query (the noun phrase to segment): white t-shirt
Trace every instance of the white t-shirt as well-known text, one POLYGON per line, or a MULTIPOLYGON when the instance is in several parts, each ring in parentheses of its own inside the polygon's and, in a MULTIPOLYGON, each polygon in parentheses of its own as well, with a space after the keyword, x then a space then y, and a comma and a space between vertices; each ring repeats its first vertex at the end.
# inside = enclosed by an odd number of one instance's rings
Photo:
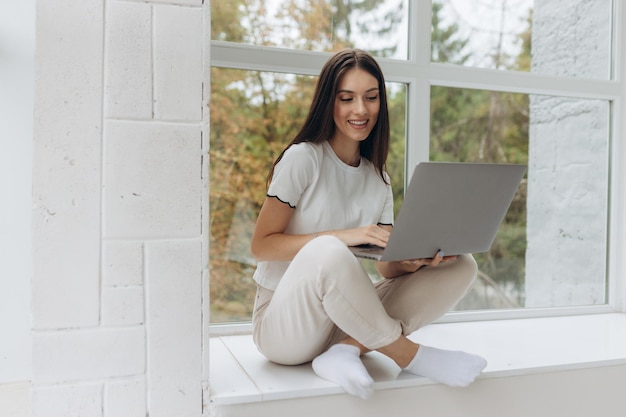
MULTIPOLYGON (((393 225, 393 199, 391 186, 386 184, 380 177, 372 163, 362 157, 359 167, 353 167, 340 160, 328 142, 317 144, 304 142, 290 146, 284 154, 280 162, 276 165, 267 195, 274 197, 296 209, 285 232, 287 234, 306 234, 323 231, 355 228, 373 224, 393 225)), ((269 261, 258 263, 253 279, 264 288, 275 290, 290 262, 269 261)))

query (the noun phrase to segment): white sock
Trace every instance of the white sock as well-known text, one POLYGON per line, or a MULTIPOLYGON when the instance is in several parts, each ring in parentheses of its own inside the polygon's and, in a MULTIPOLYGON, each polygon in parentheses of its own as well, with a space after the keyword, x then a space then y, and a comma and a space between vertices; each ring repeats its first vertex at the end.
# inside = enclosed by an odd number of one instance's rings
POLYGON ((420 345, 419 350, 411 362, 404 370, 411 373, 426 377, 436 382, 442 383, 450 386, 459 387, 469 386, 487 365, 487 361, 483 358, 479 356, 460 351, 454 351, 446 350, 420 345))
POLYGON ((326 351, 314 359, 312 363, 313 369, 317 375, 339 385, 348 393, 365 399, 369 398, 373 393, 373 385, 374 381, 369 374, 360 358, 360 349, 356 346, 345 344, 335 344, 326 351))

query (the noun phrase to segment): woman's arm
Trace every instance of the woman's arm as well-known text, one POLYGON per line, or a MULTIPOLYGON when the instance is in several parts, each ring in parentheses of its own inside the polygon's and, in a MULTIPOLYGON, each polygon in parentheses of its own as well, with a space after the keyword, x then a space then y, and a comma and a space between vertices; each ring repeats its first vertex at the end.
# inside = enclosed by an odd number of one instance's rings
MULTIPOLYGON (((251 253, 257 261, 291 261, 301 248, 313 238, 313 234, 293 235, 284 233, 293 215, 295 209, 273 197, 267 197, 259 213, 251 242, 251 253)), ((376 225, 367 226, 353 229, 317 231, 315 235, 332 235, 343 241, 346 245, 351 246, 363 244, 372 244, 385 247, 390 232, 383 227, 376 225)))
POLYGON ((273 197, 267 197, 259 213, 256 223, 251 242, 251 250, 253 257, 259 261, 290 261, 295 255, 312 237, 312 235, 286 235, 284 233, 294 213, 295 209, 273 197))

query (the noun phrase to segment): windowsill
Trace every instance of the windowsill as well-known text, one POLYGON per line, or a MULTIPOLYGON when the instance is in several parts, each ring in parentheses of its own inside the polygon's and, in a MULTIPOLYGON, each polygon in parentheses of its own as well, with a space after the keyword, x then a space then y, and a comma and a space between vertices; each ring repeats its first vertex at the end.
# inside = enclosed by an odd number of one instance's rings
MULTIPOLYGON (((481 378, 493 378, 538 373, 626 364, 626 314, 620 313, 577 316, 434 324, 426 327, 411 335, 411 339, 424 344, 443 348, 468 351, 485 357, 489 363, 481 378)), ((270 363, 258 352, 249 335, 213 337, 210 342, 210 373, 211 401, 218 405, 236 404, 344 393, 339 387, 316 376, 308 364, 297 366, 283 366, 270 363)), ((381 390, 435 384, 430 380, 402 372, 391 360, 375 351, 364 356, 364 363, 375 381, 375 390, 381 390)))

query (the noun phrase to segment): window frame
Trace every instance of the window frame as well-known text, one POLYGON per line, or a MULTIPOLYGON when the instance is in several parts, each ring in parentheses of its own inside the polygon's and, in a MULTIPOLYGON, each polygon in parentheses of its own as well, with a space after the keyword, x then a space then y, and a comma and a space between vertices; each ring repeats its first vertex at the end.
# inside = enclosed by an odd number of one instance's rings
MULTIPOLYGON (((430 88, 436 86, 591 99, 610 101, 611 113, 609 133, 609 161, 607 235, 606 304, 589 306, 532 308, 451 312, 445 315, 439 322, 466 321, 542 317, 617 312, 625 312, 626 286, 626 258, 618 255, 626 252, 626 139, 618 140, 626 134, 626 108, 623 104, 626 97, 626 54, 621 52, 621 46, 626 44, 624 25, 626 21, 626 9, 620 1, 612 1, 612 56, 609 80, 600 80, 544 75, 526 72, 476 68, 430 61, 431 27, 431 1, 409 2, 409 39, 416 40, 408 45, 408 60, 377 58, 387 81, 407 84, 407 115, 407 138, 428 138, 422 141, 406 139, 406 179, 411 177, 410 167, 429 159, 430 115, 430 88)), ((210 67, 290 73, 316 76, 330 54, 325 53, 241 44, 211 40, 210 45, 210 67)), ((250 323, 230 324, 211 324, 211 333, 234 334, 250 332, 250 323)))

